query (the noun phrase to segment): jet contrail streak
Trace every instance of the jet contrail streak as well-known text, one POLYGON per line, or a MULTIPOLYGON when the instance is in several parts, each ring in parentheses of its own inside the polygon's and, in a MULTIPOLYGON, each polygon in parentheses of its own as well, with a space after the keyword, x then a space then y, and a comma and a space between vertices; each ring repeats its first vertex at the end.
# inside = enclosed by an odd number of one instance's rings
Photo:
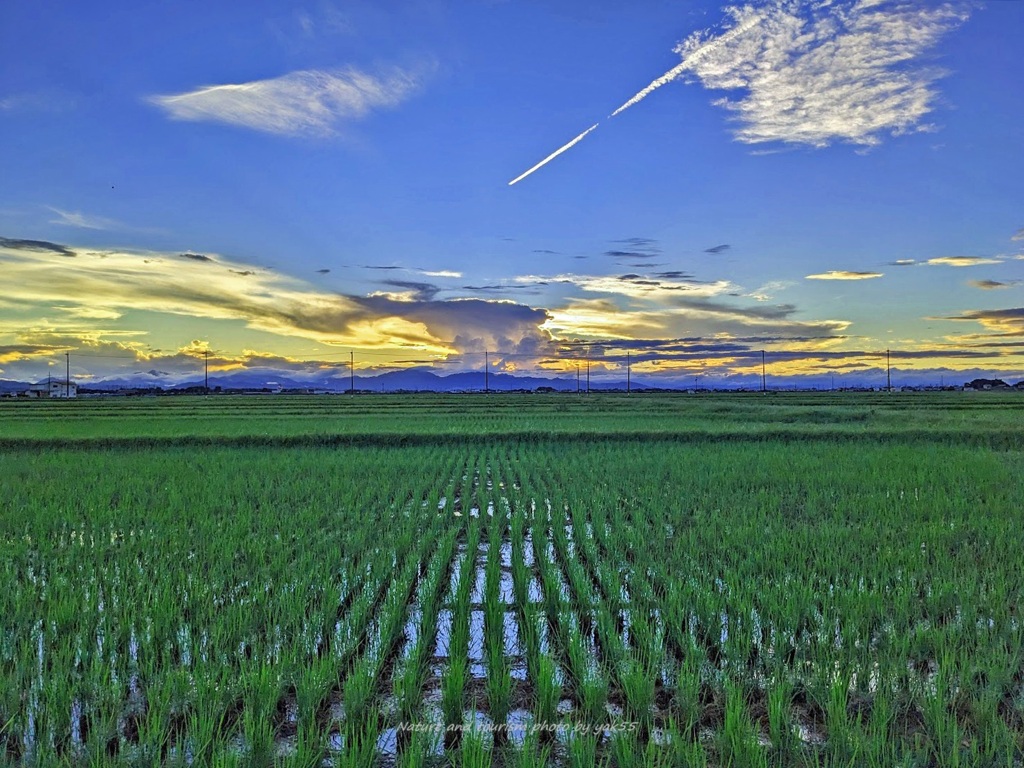
POLYGON ((655 80, 650 84, 613 112, 609 117, 614 117, 643 99, 656 89, 673 81, 687 69, 689 65, 689 61, 684 61, 655 80))
MULTIPOLYGON (((718 36, 710 39, 689 51, 681 63, 654 81, 613 112, 610 117, 616 116, 645 98, 653 91, 675 80, 687 70, 691 69, 711 52, 730 42, 760 24, 764 20, 759 16, 755 14, 718 36)), ((676 50, 682 54, 682 44, 676 50)))
MULTIPOLYGON (((711 53, 734 40, 765 21, 765 13, 750 13, 746 18, 741 19, 739 15, 734 14, 734 18, 738 23, 721 34, 699 43, 699 36, 691 36, 688 41, 677 46, 675 51, 683 56, 683 61, 653 81, 612 113, 609 118, 614 117, 641 101, 654 91, 678 78, 685 72, 692 69, 711 53)), ((515 179, 509 182, 509 187, 528 176, 579 142, 597 127, 599 123, 594 125, 515 179)))
POLYGON ((556 157, 571 148, 582 140, 590 133, 598 127, 599 123, 592 126, 572 140, 548 156, 519 176, 508 183, 509 187, 513 185, 530 175, 548 163, 556 157))

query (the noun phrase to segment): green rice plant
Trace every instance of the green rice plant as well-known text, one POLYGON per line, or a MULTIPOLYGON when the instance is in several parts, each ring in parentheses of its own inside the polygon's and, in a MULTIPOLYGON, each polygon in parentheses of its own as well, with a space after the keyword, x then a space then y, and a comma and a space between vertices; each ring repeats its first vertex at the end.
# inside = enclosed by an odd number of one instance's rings
POLYGON ((612 760, 617 768, 638 768, 645 764, 643 749, 636 734, 627 731, 615 732, 610 741, 610 751, 612 760))
POLYGON ((627 651, 619 634, 615 619, 607 610, 599 609, 597 613, 597 630, 602 652, 609 667, 613 669, 618 669, 625 663, 627 651))
POLYGON ((758 744, 756 731, 748 716, 742 688, 734 683, 727 681, 724 720, 717 741, 720 760, 727 766, 767 766, 767 756, 758 744))
MULTIPOLYGON (((681 731, 673 721, 668 721, 664 733, 664 747, 655 751, 665 766, 683 766, 687 768, 705 768, 708 763, 707 755, 703 746, 700 741, 692 738, 688 733, 681 731)), ((655 745, 653 740, 649 745, 649 752, 655 745)))
POLYGON ((639 723, 642 733, 648 733, 653 724, 653 708, 655 696, 655 673, 639 660, 632 658, 628 658, 619 673, 619 677, 626 699, 626 711, 630 719, 639 723))
POLYGON ((289 760, 288 765, 298 768, 322 768, 324 761, 328 758, 327 735, 319 728, 305 724, 300 724, 296 734, 296 750, 289 760))
POLYGON ((491 751, 482 734, 475 729, 471 729, 462 736, 459 754, 458 767, 463 768, 489 768, 492 763, 491 751))
POLYGON ((961 727, 952 708, 954 693, 957 684, 954 678, 956 663, 952 655, 947 653, 942 659, 935 677, 935 691, 923 698, 923 716, 926 729, 930 737, 932 754, 935 764, 943 768, 958 768, 962 765, 970 765, 970 755, 963 745, 967 735, 965 729, 961 727))
POLYGON ((848 715, 848 702, 849 678, 840 672, 828 687, 825 709, 826 724, 828 731, 828 745, 830 753, 840 760, 852 759, 856 745, 856 737, 853 726, 848 715))
POLYGON ((580 707, 580 715, 587 723, 594 724, 604 723, 607 718, 606 704, 608 699, 608 684, 602 677, 595 675, 586 677, 578 686, 577 691, 580 707))
MULTIPOLYGON (((561 697, 561 688, 556 676, 556 664, 553 658, 548 654, 539 655, 537 674, 534 678, 535 684, 535 698, 534 710, 535 722, 547 725, 555 724, 558 718, 557 708, 561 697)), ((549 730, 542 733, 550 733, 549 730)))
POLYGON ((273 763, 275 750, 273 725, 269 717, 255 709, 246 708, 243 713, 243 735, 246 746, 246 755, 250 765, 269 765, 273 763))
POLYGON ((456 726, 462 724, 463 714, 463 693, 466 679, 468 675, 467 663, 464 657, 452 656, 442 679, 442 699, 441 706, 446 726, 456 726))
POLYGON ((769 729, 768 735, 775 753, 780 755, 780 760, 784 760, 797 747, 792 716, 793 685, 786 677, 773 681, 768 691, 767 698, 769 729))
POLYGON ((375 670, 372 663, 365 663, 357 666, 345 680, 343 697, 347 733, 351 728, 356 732, 360 732, 365 724, 373 718, 374 714, 371 706, 374 700, 377 684, 375 670))
MULTIPOLYGON (((506 724, 511 705, 512 682, 511 673, 511 665, 507 659, 503 658, 489 664, 486 684, 490 717, 495 725, 502 726, 506 724)), ((500 728, 496 732, 496 740, 502 740, 498 735, 503 737, 507 732, 500 728)))
POLYGON ((295 684, 295 696, 298 722, 307 726, 313 726, 318 716, 325 704, 338 675, 333 663, 328 660, 315 660, 308 666, 299 671, 295 684))
POLYGON ((337 768, 366 768, 375 764, 376 748, 379 735, 379 721, 377 713, 371 713, 359 723, 346 727, 342 749, 336 753, 334 764, 337 768))
POLYGON ((397 764, 401 768, 420 768, 428 763, 432 754, 437 751, 437 742, 440 736, 437 731, 417 731, 412 733, 408 743, 403 749, 399 750, 397 764))
POLYGON ((551 764, 552 750, 551 744, 536 732, 531 731, 527 734, 519 748, 512 754, 511 767, 516 768, 544 768, 551 764))
POLYGON ((568 765, 572 768, 592 768, 598 764, 597 757, 598 739, 597 735, 576 733, 572 737, 568 743, 568 765))

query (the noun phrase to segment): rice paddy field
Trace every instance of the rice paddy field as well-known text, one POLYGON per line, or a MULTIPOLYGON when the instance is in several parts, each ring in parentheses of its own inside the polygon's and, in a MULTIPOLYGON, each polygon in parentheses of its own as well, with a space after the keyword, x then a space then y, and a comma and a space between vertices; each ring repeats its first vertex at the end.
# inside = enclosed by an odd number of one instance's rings
POLYGON ((215 396, 0 403, 0 765, 130 766, 1022 766, 1024 750, 1024 397, 1010 392, 741 395, 215 396))

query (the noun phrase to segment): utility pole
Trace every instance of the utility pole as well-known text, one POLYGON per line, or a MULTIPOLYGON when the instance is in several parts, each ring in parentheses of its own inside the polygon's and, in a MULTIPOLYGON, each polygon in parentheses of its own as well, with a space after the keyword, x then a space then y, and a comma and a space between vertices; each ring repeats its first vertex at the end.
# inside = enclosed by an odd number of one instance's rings
POLYGON ((587 353, 586 368, 586 392, 589 396, 590 392, 590 369, 589 348, 587 353))
POLYGON ((766 393, 766 372, 765 355, 765 351, 763 350, 761 351, 762 363, 761 389, 762 393, 766 393))
POLYGON ((355 394, 354 381, 354 352, 350 349, 350 393, 354 395, 355 394))
POLYGON ((578 361, 576 364, 576 382, 577 386, 576 393, 579 394, 580 392, 580 367, 578 361))
POLYGON ((886 351, 887 373, 887 391, 891 393, 892 389, 891 384, 890 359, 890 352, 888 348, 886 351))
POLYGON ((631 369, 630 354, 631 353, 627 352, 627 394, 630 394, 631 390, 631 375, 630 377, 631 369))
POLYGON ((834 392, 834 372, 830 377, 831 382, 830 385, 830 390, 834 392))
POLYGON ((489 351, 485 350, 485 394, 489 394, 489 359, 488 352, 489 351))
POLYGON ((66 352, 66 367, 65 390, 65 397, 66 399, 70 397, 70 373, 69 352, 66 352))
POLYGON ((204 352, 204 384, 205 394, 209 395, 208 374, 208 361, 209 351, 207 348, 204 352))

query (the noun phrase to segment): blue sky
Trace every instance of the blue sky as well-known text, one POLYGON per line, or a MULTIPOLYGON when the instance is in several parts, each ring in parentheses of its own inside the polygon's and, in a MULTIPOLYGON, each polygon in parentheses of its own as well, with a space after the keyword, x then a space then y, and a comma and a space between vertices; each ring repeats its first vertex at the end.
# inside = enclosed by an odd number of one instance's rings
POLYGON ((0 378, 38 378, 71 350, 81 379, 129 375, 172 380, 194 374, 198 356, 208 348, 216 370, 265 369, 312 377, 354 351, 366 372, 417 363, 445 370, 480 367, 484 348, 500 370, 565 371, 588 345, 599 372, 617 376, 628 349, 642 374, 668 380, 702 371, 740 382, 756 373, 765 348, 778 375, 877 377, 879 349, 898 348, 905 377, 979 371, 1019 378, 1024 337, 1024 153, 1018 136, 1024 117, 1018 49, 1024 25, 1024 2, 772 1, 725 5, 709 2, 318 2, 291 3, 6 3, 0 13, 0 275, 0 378), (512 186, 508 183, 596 124, 585 138, 512 186))

